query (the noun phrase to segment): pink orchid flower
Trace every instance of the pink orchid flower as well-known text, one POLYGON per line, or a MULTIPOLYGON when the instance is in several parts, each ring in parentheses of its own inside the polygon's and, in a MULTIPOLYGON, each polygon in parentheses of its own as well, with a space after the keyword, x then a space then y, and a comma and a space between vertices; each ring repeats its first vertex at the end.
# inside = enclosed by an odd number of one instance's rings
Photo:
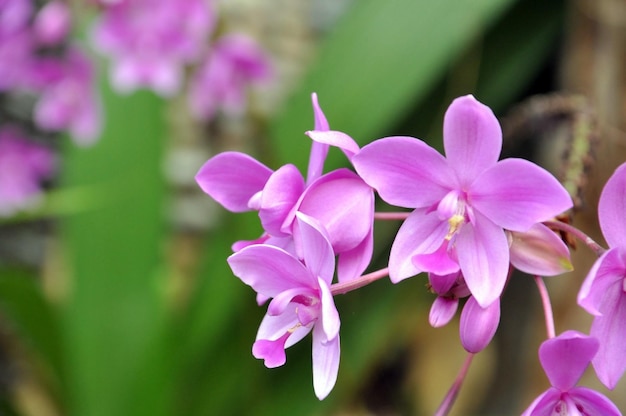
MULTIPOLYGON (((335 253, 339 255, 338 268, 338 277, 341 282, 358 277, 365 270, 371 258, 373 246, 372 230, 373 226, 374 198, 372 189, 352 171, 343 168, 322 175, 324 161, 330 144, 340 147, 349 158, 359 150, 358 145, 345 134, 328 130, 328 123, 317 102, 317 97, 313 94, 313 104, 315 116, 315 130, 307 134, 314 139, 309 166, 307 181, 294 165, 288 164, 274 171, 247 155, 236 152, 221 153, 210 159, 203 165, 196 176, 197 183, 206 193, 226 208, 234 212, 257 210, 265 231, 272 240, 263 239, 256 241, 286 247, 290 243, 279 239, 291 239, 294 231, 296 213, 300 212, 317 219, 327 231, 335 253)), ((236 244, 238 249, 246 244, 236 244)))
POLYGON ((600 348, 592 362, 599 379, 609 388, 614 388, 626 369, 626 224, 624 217, 626 210, 626 164, 622 164, 614 173, 607 182, 600 196, 598 211, 600 226, 609 248, 595 263, 589 272, 578 294, 578 304, 595 317, 589 334, 600 341, 600 348))
POLYGON ((455 99, 447 110, 444 120, 444 143, 446 158, 422 141, 411 137, 389 137, 372 142, 353 157, 352 161, 359 175, 378 192, 382 199, 391 204, 415 209, 402 225, 392 246, 389 263, 391 281, 397 282, 425 271, 441 275, 453 273, 460 269, 473 296, 480 306, 485 308, 498 299, 505 285, 510 261, 509 246, 505 230, 526 232, 535 224, 552 218, 572 206, 571 198, 563 187, 551 174, 529 161, 514 158, 498 161, 502 145, 502 135, 500 126, 492 111, 469 95, 455 99))
POLYGON ((539 358, 552 386, 538 397, 521 416, 549 416, 553 415, 592 416, 614 416, 622 414, 613 403, 603 395, 593 390, 583 387, 575 387, 583 373, 598 350, 598 340, 578 332, 569 330, 556 337, 543 342, 539 350, 539 358))
POLYGON ((331 391, 336 381, 339 366, 340 348, 339 333, 340 321, 330 288, 333 279, 335 264, 334 253, 327 234, 319 223, 310 217, 297 212, 298 238, 303 250, 303 261, 281 248, 265 244, 251 245, 230 256, 228 262, 234 274, 264 297, 272 299, 268 306, 267 312, 261 324, 252 350, 255 357, 263 360, 268 369, 280 366, 286 362, 285 349, 299 341, 312 331, 313 381, 315 393, 320 400, 324 399, 331 391))

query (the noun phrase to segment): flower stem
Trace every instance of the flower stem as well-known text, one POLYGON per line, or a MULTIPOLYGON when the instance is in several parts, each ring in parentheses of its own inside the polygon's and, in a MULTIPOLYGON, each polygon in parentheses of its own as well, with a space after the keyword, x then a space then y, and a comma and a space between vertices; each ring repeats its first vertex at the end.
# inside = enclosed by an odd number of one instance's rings
POLYGON ((555 338, 555 330, 553 314, 549 294, 543 280, 540 276, 534 276, 534 279, 538 287, 542 302, 544 311, 545 321, 547 334, 548 338, 555 338))
POLYGON ((455 402, 463 382, 467 374, 469 368, 471 364, 473 358, 475 354, 469 352, 454 382, 450 388, 447 393, 434 415, 437 416, 446 416, 450 411, 452 407, 455 402))
POLYGON ((331 292, 333 295, 344 294, 362 287, 367 285, 373 282, 389 275, 389 268, 384 268, 365 275, 363 275, 351 281, 338 283, 331 285, 331 292))
POLYGON ((404 220, 408 217, 410 213, 408 212, 375 212, 374 215, 374 219, 383 220, 404 220))
POLYGON ((543 224, 553 229, 557 229, 563 231, 572 235, 581 241, 586 245, 599 257, 607 250, 601 246, 590 237, 586 234, 577 228, 573 226, 563 222, 559 221, 545 221, 543 224))

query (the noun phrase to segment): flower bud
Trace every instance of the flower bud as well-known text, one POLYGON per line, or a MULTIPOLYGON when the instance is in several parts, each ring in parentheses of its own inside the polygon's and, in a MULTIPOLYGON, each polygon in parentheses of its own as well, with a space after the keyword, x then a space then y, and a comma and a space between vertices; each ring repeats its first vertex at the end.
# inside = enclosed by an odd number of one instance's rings
POLYGON ((477 353, 484 349, 491 341, 498 327, 500 318, 500 301, 498 299, 484 309, 476 301, 473 296, 470 296, 463 309, 460 320, 460 332, 461 342, 463 346, 468 352, 477 353))

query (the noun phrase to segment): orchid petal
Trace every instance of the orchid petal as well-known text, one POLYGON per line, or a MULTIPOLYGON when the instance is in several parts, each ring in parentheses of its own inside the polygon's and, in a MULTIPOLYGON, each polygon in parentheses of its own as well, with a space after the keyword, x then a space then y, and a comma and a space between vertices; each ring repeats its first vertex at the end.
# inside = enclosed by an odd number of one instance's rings
POLYGON ((560 274, 574 270, 570 260, 570 253, 566 245, 558 235, 543 224, 538 223, 534 225, 526 232, 511 232, 510 261, 513 266, 522 271, 532 275, 551 276, 560 274))
MULTIPOLYGON (((607 251, 594 263, 581 287, 578 296, 578 304, 591 314, 597 316, 603 315, 605 307, 604 302, 604 298, 608 290, 615 285, 620 286, 623 279, 626 274, 626 266, 619 249, 615 248, 607 251)), ((610 290, 619 290, 617 287, 610 290)))
POLYGON ((340 356, 340 344, 339 335, 332 339, 327 339, 320 325, 315 325, 313 332, 312 352, 313 370, 313 383, 315 393, 319 400, 323 400, 330 392, 334 386, 336 382, 338 372, 340 356))
POLYGON ((325 334, 328 339, 332 339, 338 335, 340 326, 340 320, 338 312, 334 303, 333 295, 332 295, 329 284, 319 277, 318 282, 320 287, 322 308, 321 309, 321 324, 325 334))
POLYGON ((263 189, 259 214, 264 230, 272 235, 279 236, 284 236, 291 233, 283 229, 284 223, 293 211, 295 205, 302 194, 305 188, 304 180, 297 168, 293 165, 288 164, 275 171, 269 178, 263 189))
POLYGON ((318 297, 315 291, 311 289, 307 290, 307 288, 297 287, 295 288, 286 290, 278 294, 273 298, 268 307, 267 314, 273 316, 275 316, 283 314, 288 306, 294 298, 300 295, 308 297, 318 297))
POLYGON ((441 296, 447 295, 453 287, 459 278, 460 272, 457 271, 453 273, 444 275, 440 275, 432 273, 428 275, 430 285, 433 291, 437 294, 441 296))
POLYGON ((435 211, 428 214, 426 209, 415 209, 407 218, 401 226, 396 236, 391 249, 389 263, 389 273, 391 281, 395 283, 425 271, 417 268, 412 259, 415 255, 435 252, 442 244, 448 232, 448 223, 439 219, 435 211))
POLYGON ((497 299, 485 308, 481 307, 473 296, 469 296, 461 314, 460 323, 460 334, 461 342, 466 351, 473 353, 477 353, 483 350, 491 341, 497 330, 500 319, 500 301, 497 299))
POLYGON ((296 311, 298 305, 294 303, 290 303, 283 314, 275 316, 267 314, 264 317, 260 325, 257 333, 256 340, 276 340, 281 337, 286 333, 290 333, 291 335, 285 344, 285 349, 302 339, 311 331, 311 327, 304 326, 300 325, 296 311))
POLYGON ((509 251, 507 238, 503 230, 475 211, 475 224, 468 223, 463 226, 458 233, 456 241, 457 254, 460 266, 467 285, 477 302, 483 307, 490 305, 500 296, 506 282, 509 264, 509 251))
POLYGON ((279 338, 275 340, 269 340, 261 339, 254 342, 252 349, 253 356, 258 359, 263 359, 264 363, 267 368, 275 368, 284 365, 286 361, 285 344, 290 335, 287 331, 279 338))
POLYGON ((429 315, 429 322, 432 327, 437 328, 444 326, 453 318, 458 308, 459 299, 447 297, 437 296, 431 307, 429 315))
POLYGON ((303 256, 306 267, 311 271, 312 275, 322 278, 327 284, 331 284, 334 275, 335 261, 334 253, 329 241, 327 233, 316 220, 301 213, 296 213, 297 219, 299 240, 302 245, 303 256))
POLYGON ((598 350, 599 344, 598 340, 576 331, 569 330, 561 334, 557 337, 549 339, 543 342, 539 349, 539 359, 551 384, 562 391, 566 391, 574 387, 579 380, 598 350))
POLYGON ((359 175, 371 186, 376 189, 383 200, 390 204, 402 207, 413 208, 429 207, 436 203, 447 194, 456 180, 453 173, 444 157, 421 140, 410 137, 387 137, 373 142, 362 148, 360 152, 352 158, 352 162, 359 175))
POLYGON ((244 283, 250 286, 257 292, 269 297, 273 297, 284 291, 299 287, 317 288, 317 278, 296 258, 278 247, 266 245, 249 246, 230 256, 227 260, 235 276, 239 277, 244 283))
POLYGON ((571 198, 565 189, 549 172, 526 160, 512 158, 503 160, 479 176, 473 184, 469 192, 472 206, 501 227, 514 231, 527 231, 533 224, 548 220, 572 207, 572 202, 571 198))
POLYGON ((354 155, 359 152, 360 148, 354 139, 348 135, 342 132, 333 130, 323 131, 314 130, 312 131, 307 131, 305 134, 309 136, 315 143, 330 145, 337 147, 342 150, 348 159, 351 160, 354 155))
POLYGON ((451 258, 448 248, 448 241, 444 240, 443 244, 435 252, 426 254, 417 254, 412 257, 412 261, 417 269, 424 270, 439 275, 446 275, 458 272, 460 269, 458 262, 451 258))
POLYGON ((339 282, 347 282, 361 276, 369 265, 373 254, 373 229, 368 234, 359 245, 352 249, 339 253, 337 264, 337 274, 339 282))
POLYGON ((456 171, 463 186, 467 186, 482 172, 496 163, 500 155, 502 144, 502 136, 501 127, 491 109, 478 101, 471 94, 454 100, 445 113, 443 131, 445 155, 450 165, 456 171))
POLYGON ((332 246, 337 253, 353 249, 362 242, 372 228, 374 208, 374 199, 373 190, 354 173, 346 169, 339 169, 323 176, 310 185, 303 194, 296 210, 317 219, 328 232, 332 246))
POLYGON ((524 412, 521 416, 551 416, 560 415, 561 411, 557 412, 557 406, 561 400, 562 392, 552 386, 551 388, 546 391, 537 397, 529 407, 524 412))
POLYGON ((575 387, 568 392, 570 398, 575 402, 577 410, 584 415, 621 416, 621 412, 612 401, 602 394, 594 390, 584 387, 575 387))
MULTIPOLYGON (((329 143, 320 142, 314 139, 311 149, 307 174, 307 184, 309 184, 321 176, 323 171, 324 164, 329 148, 329 143)), ((318 94, 314 93, 311 96, 314 113, 314 130, 319 131, 329 131, 329 125, 325 116, 319 105, 317 95, 318 94)))
POLYGON ((600 340, 600 347, 597 354, 592 360, 593 366, 600 381, 610 389, 614 388, 626 370, 626 294, 623 290, 622 281, 607 288, 602 303, 602 316, 596 316, 591 326, 590 335, 600 340))
POLYGON ((217 155, 207 161, 200 169, 195 178, 201 189, 227 209, 234 212, 250 211, 248 204, 250 198, 262 189, 272 173, 270 169, 246 154, 235 152, 226 152, 217 155))
POLYGON ((624 214, 626 211, 626 163, 619 166, 606 183, 600 197, 598 208, 599 221, 602 232, 609 246, 614 247, 626 247, 626 223, 624 220, 624 214))

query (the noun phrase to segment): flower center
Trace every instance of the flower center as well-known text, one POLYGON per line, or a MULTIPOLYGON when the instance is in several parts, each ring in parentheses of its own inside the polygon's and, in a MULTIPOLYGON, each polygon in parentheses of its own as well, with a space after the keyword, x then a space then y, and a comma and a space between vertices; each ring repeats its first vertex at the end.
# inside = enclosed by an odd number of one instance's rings
POLYGON ((449 241, 461 229, 464 224, 470 220, 469 216, 471 208, 467 205, 466 196, 460 191, 456 190, 452 190, 440 201, 437 207, 437 211, 440 219, 448 222, 449 229, 445 239, 449 241))

